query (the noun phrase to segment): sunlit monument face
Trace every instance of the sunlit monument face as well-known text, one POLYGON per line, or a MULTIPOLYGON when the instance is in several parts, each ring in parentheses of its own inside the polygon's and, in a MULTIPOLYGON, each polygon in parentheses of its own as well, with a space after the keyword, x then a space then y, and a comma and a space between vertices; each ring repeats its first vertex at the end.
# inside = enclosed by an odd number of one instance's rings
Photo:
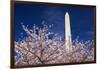
POLYGON ((14 53, 13 56, 13 67, 29 67, 40 66, 66 64, 92 63, 95 62, 95 41, 94 36, 95 38, 94 24, 95 14, 94 16, 95 11, 95 7, 93 6, 78 6, 66 5, 56 4, 58 5, 50 4, 39 3, 23 2, 14 2, 14 37, 12 36, 14 39, 14 44, 13 46, 14 48, 12 52, 14 53))

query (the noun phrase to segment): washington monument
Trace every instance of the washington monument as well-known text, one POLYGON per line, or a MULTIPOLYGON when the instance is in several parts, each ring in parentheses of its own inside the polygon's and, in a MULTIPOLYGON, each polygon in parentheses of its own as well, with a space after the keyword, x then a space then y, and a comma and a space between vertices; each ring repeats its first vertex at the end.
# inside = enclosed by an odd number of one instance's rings
POLYGON ((72 48, 72 45, 71 34, 70 21, 70 17, 68 13, 69 12, 66 12, 65 17, 65 42, 66 48, 69 52, 72 48))

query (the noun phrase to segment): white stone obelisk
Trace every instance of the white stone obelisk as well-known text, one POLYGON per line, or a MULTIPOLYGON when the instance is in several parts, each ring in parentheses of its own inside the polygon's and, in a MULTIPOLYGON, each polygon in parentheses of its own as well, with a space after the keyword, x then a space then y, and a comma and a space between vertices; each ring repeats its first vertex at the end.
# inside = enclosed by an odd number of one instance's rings
POLYGON ((71 38, 71 34, 70 21, 70 17, 68 13, 69 12, 66 12, 65 17, 65 42, 66 48, 69 52, 72 48, 72 43, 71 38))

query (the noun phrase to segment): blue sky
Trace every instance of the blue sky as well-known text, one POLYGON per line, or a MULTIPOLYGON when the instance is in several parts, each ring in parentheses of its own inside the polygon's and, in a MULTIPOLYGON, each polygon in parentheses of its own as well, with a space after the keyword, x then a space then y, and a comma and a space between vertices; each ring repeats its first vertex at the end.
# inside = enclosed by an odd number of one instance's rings
POLYGON ((74 6, 76 7, 68 6, 48 6, 36 4, 35 5, 33 4, 21 4, 15 3, 14 10, 14 22, 15 26, 14 24, 15 28, 14 26, 15 34, 15 39, 17 42, 20 37, 21 39, 20 33, 23 32, 24 32, 23 38, 24 37, 26 37, 25 33, 22 28, 21 23, 22 21, 25 26, 28 25, 30 26, 27 28, 32 28, 32 27, 35 23, 37 26, 41 26, 42 21, 45 21, 45 24, 49 25, 53 24, 53 28, 50 29, 50 31, 52 31, 56 33, 58 33, 58 35, 63 37, 64 39, 65 35, 65 13, 68 12, 70 16, 71 28, 72 39, 75 39, 78 35, 79 37, 79 39, 82 40, 92 40, 94 37, 94 8, 92 7, 78 7, 74 6))

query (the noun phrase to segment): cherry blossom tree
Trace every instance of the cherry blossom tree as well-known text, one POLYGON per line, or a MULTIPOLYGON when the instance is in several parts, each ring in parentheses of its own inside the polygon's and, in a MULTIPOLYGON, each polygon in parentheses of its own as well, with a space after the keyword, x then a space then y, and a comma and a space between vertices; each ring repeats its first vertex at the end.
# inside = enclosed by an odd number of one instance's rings
POLYGON ((14 55, 15 62, 15 66, 24 66, 29 65, 46 64, 52 64, 67 63, 84 62, 90 61, 94 61, 94 40, 89 41, 91 40, 89 40, 84 42, 83 41, 79 41, 77 37, 74 41, 73 39, 72 45, 72 49, 69 53, 68 50, 66 48, 65 43, 62 39, 62 37, 58 36, 56 33, 52 32, 49 31, 49 29, 53 26, 51 25, 48 26, 46 25, 44 23, 42 28, 38 28, 40 27, 34 25, 33 28, 29 29, 29 28, 22 24, 22 27, 24 31, 27 35, 27 37, 24 37, 26 38, 19 41, 15 41, 14 44, 15 44, 14 47, 15 57, 14 55), (54 36, 51 38, 49 38, 50 35, 54 36))

